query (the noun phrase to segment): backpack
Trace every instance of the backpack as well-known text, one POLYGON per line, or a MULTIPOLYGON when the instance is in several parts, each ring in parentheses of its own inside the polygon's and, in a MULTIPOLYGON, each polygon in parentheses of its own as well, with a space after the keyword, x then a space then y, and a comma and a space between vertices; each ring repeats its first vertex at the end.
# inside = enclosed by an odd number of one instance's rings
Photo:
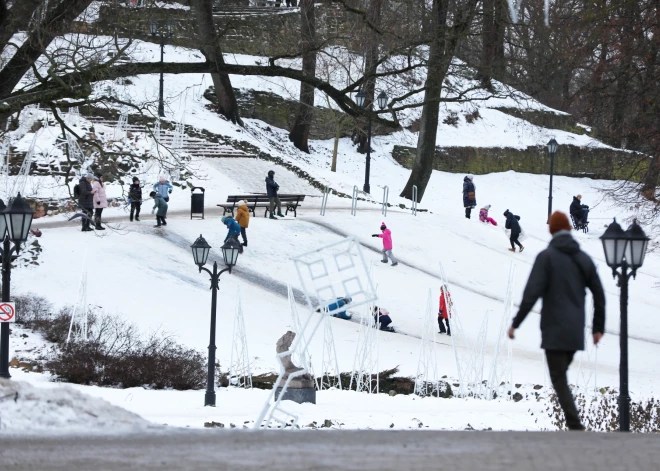
POLYGON ((80 193, 80 185, 78 184, 76 184, 73 189, 73 193, 74 197, 79 198, 80 198, 81 194, 80 193))

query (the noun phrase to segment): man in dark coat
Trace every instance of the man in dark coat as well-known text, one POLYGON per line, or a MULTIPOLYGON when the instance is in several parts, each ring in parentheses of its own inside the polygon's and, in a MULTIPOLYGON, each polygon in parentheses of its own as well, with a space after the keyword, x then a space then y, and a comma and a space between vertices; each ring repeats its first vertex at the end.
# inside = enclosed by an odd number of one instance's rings
POLYGON ((584 349, 585 312, 585 289, 589 288, 593 296, 594 304, 593 327, 592 331, 594 344, 598 344, 604 333, 605 319, 605 295, 595 265, 589 256, 580 250, 579 244, 571 236, 571 226, 567 216, 560 212, 554 212, 550 219, 549 228, 553 238, 548 247, 537 256, 527 283, 519 310, 509 330, 509 337, 513 340, 515 330, 519 327, 538 299, 542 298, 541 322, 542 342, 541 346, 545 351, 551 380, 561 406, 565 415, 567 427, 572 430, 584 430, 567 381, 567 371, 576 351, 584 349))
POLYGON ((511 213, 508 209, 502 214, 506 217, 505 228, 511 230, 510 237, 511 248, 507 250, 515 252, 515 243, 519 246, 521 253, 524 249, 524 248, 518 239, 522 231, 521 227, 519 223, 520 217, 511 213))
POLYGON ((128 195, 129 197, 131 207, 130 212, 130 221, 134 221, 134 215, 136 221, 140 221, 139 217, 141 208, 142 198, 142 188, 138 177, 134 176, 132 180, 132 185, 130 186, 128 195))
POLYGON ((279 185, 274 181, 275 172, 272 170, 268 172, 268 175, 265 180, 267 189, 267 196, 269 197, 270 207, 270 219, 277 219, 274 215, 275 206, 277 208, 277 216, 284 217, 284 216, 281 212, 281 204, 280 200, 278 196, 279 185))
POLYGON ((475 186, 473 182, 473 175, 468 175, 464 177, 463 190, 463 199, 465 210, 465 217, 469 219, 471 218, 471 212, 472 208, 476 207, 476 199, 475 186))
POLYGON ((90 226, 90 222, 94 208, 92 188, 92 183, 94 180, 93 174, 89 173, 82 177, 79 182, 79 201, 78 201, 83 213, 88 216, 82 218, 82 231, 90 231, 94 230, 90 226))
POLYGON ((588 206, 581 203, 582 196, 578 194, 578 195, 574 197, 569 209, 571 216, 573 216, 580 225, 587 224, 588 206))

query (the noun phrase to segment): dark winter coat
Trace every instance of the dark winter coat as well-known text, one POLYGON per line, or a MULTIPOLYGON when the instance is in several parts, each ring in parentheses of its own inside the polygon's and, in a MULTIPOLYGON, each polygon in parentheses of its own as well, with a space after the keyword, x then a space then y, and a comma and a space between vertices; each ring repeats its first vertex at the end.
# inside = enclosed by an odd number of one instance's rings
POLYGON ((168 208, 168 204, 165 200, 160 194, 156 193, 154 197, 154 208, 152 209, 157 209, 156 214, 157 216, 162 217, 166 217, 167 212, 168 208))
POLYGON ((272 197, 276 197, 279 189, 279 185, 275 182, 273 178, 267 177, 266 176, 265 183, 266 181, 267 196, 272 197))
POLYGON ((239 224, 233 218, 229 217, 227 217, 223 222, 226 226, 228 228, 228 232, 225 241, 233 237, 237 236, 241 234, 241 228, 239 224))
POLYGON ((589 256, 580 250, 579 245, 567 231, 561 231, 554 236, 548 247, 537 256, 527 283, 519 310, 513 321, 513 327, 518 328, 540 297, 543 303, 541 313, 542 348, 548 350, 575 351, 584 349, 585 308, 585 288, 589 288, 593 295, 594 304, 593 325, 593 333, 604 333, 605 321, 605 295, 595 265, 589 256))
POLYGON ((466 176, 464 179, 463 188, 463 197, 464 207, 469 207, 471 208, 476 207, 477 202, 476 201, 475 186, 473 182, 466 176), (469 197, 472 196, 472 198, 469 197))
POLYGON ((140 203, 142 200, 142 190, 139 183, 135 183, 130 185, 128 196, 134 203, 140 203))
POLYGON ((520 217, 511 213, 508 209, 504 214, 506 218, 505 227, 506 229, 510 229, 512 235, 521 233, 521 227, 519 223, 520 217))
POLYGON ((573 197, 573 200, 570 206, 570 207, 569 211, 572 216, 578 218, 582 218, 583 214, 583 209, 587 207, 586 205, 581 204, 581 202, 577 197, 573 197))
POLYGON ((87 209, 94 209, 92 186, 84 177, 80 179, 79 186, 80 195, 79 199, 79 203, 82 208, 87 209))

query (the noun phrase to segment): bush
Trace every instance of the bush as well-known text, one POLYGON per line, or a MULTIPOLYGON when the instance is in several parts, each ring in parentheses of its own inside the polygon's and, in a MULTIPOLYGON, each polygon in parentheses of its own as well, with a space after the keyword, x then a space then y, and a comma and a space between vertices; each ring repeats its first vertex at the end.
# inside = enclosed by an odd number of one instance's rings
POLYGON ((452 112, 448 113, 450 114, 444 118, 442 122, 445 124, 450 125, 457 127, 458 124, 460 120, 457 113, 452 111, 452 112))
POLYGON ((79 384, 94 384, 102 386, 127 387, 145 386, 156 389, 171 388, 181 390, 202 388, 206 383, 206 358, 202 353, 182 346, 163 333, 157 333, 145 338, 141 336, 136 326, 118 317, 100 314, 88 316, 88 341, 74 340, 82 336, 73 336, 70 342, 66 343, 73 309, 68 307, 54 313, 52 305, 42 297, 28 295, 15 298, 17 309, 17 323, 40 333, 49 341, 58 345, 57 354, 45 365, 59 380, 79 384))
POLYGON ((473 112, 465 114, 464 116, 467 123, 470 124, 474 123, 477 120, 481 118, 480 114, 477 108, 473 112))

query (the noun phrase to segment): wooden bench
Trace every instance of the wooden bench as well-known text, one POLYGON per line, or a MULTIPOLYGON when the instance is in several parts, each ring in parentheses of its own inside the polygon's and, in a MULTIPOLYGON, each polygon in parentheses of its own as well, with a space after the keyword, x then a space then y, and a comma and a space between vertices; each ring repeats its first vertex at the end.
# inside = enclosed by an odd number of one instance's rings
MULTIPOLYGON (((230 214, 233 218, 235 209, 239 201, 245 200, 249 211, 256 216, 255 212, 256 208, 265 208, 264 217, 267 217, 270 210, 270 198, 265 194, 253 194, 249 195, 229 195, 226 203, 216 205, 223 208, 223 215, 230 214)), ((294 212, 294 217, 297 217, 297 209, 304 200, 306 195, 298 194, 283 194, 278 196, 282 204, 285 204, 285 216, 290 210, 294 212)))

